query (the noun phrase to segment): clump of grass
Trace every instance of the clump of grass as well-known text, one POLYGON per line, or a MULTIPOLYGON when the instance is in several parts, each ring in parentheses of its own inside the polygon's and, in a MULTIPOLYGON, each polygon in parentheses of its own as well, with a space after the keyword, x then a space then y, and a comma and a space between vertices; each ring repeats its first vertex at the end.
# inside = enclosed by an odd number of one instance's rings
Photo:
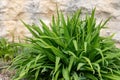
POLYGON ((14 80, 19 80, 25 78, 31 80, 119 80, 120 78, 120 50, 116 48, 113 39, 112 41, 112 36, 104 37, 99 36, 100 32, 100 31, 105 25, 109 19, 108 19, 104 22, 101 21, 99 24, 96 24, 96 19, 94 16, 95 12, 95 8, 90 15, 86 15, 85 19, 80 17, 81 11, 82 10, 80 10, 76 12, 71 16, 67 16, 66 20, 64 16, 61 12, 57 12, 57 18, 52 17, 52 22, 50 28, 41 20, 39 21, 42 25, 42 29, 41 29, 36 25, 30 25, 23 22, 26 27, 31 33, 34 36, 31 38, 27 38, 30 43, 31 44, 22 44, 22 46, 26 47, 22 53, 16 57, 13 61, 12 68, 17 69, 17 72, 13 79, 14 80))
POLYGON ((15 43, 14 42, 10 42, 6 39, 4 38, 0 38, 0 58, 4 60, 2 61, 8 61, 12 60, 15 56, 17 51, 17 47, 15 43))

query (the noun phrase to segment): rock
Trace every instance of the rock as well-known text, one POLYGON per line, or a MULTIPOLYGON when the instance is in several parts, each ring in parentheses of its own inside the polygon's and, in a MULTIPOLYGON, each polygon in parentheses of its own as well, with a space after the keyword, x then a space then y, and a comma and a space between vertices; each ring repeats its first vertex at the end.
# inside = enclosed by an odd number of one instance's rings
MULTIPOLYGON (((20 18, 21 19, 27 23, 31 24, 34 23, 39 24, 40 27, 39 20, 39 18, 44 20, 47 24, 50 24, 51 18, 52 15, 56 13, 57 6, 60 10, 67 14, 70 14, 75 11, 81 8, 82 8, 82 12, 83 12, 82 16, 85 16, 86 12, 91 13, 91 11, 95 6, 96 8, 96 15, 95 15, 98 20, 98 22, 103 19, 104 20, 109 17, 111 16, 112 18, 106 26, 110 27, 106 30, 101 31, 101 34, 105 35, 109 35, 112 33, 116 33, 116 35, 112 38, 114 39, 119 42, 120 42, 120 36, 119 38, 120 28, 120 0, 85 0, 0 0, 0 36, 3 36, 11 39, 10 33, 8 33, 8 30, 11 31, 15 32, 15 36, 17 33, 21 37, 23 38, 23 35, 28 35, 29 37, 29 32, 25 29, 23 24, 20 22, 20 18), (107 33, 109 32, 110 34, 107 33)), ((17 37, 18 35, 16 36, 17 37)))
POLYGON ((10 77, 0 74, 0 80, 10 80, 10 77))
POLYGON ((2 80, 1 76, 0 79, 1 80, 2 80))

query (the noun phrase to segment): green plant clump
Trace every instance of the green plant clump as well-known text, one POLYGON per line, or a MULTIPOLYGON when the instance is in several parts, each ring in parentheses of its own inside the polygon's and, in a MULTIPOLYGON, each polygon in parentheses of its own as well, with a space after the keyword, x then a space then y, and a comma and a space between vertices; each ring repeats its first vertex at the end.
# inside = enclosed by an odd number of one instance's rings
POLYGON ((9 61, 13 59, 16 54, 17 50, 17 46, 14 44, 16 43, 10 42, 6 39, 4 38, 0 38, 0 58, 4 60, 5 61, 9 61))
POLYGON ((80 17, 81 13, 81 10, 80 10, 76 12, 71 16, 64 17, 63 13, 62 13, 58 11, 57 16, 57 18, 52 17, 52 22, 49 28, 41 19, 40 21, 42 25, 42 29, 40 28, 36 25, 35 24, 31 25, 27 24, 23 22, 27 29, 32 33, 33 37, 31 38, 27 38, 28 42, 30 42, 30 44, 22 44, 22 46, 26 47, 24 51, 18 56, 13 60, 12 68, 17 69, 16 74, 13 78, 13 80, 19 80, 23 79, 32 80, 119 80, 120 78, 120 50, 116 48, 114 42, 111 38, 113 37, 111 36, 106 37, 102 37, 98 34, 100 34, 100 30, 105 27, 105 25, 109 19, 108 19, 104 22, 101 21, 99 24, 96 24, 96 19, 94 16, 95 12, 94 8, 91 14, 92 15, 86 15, 85 19, 80 17))

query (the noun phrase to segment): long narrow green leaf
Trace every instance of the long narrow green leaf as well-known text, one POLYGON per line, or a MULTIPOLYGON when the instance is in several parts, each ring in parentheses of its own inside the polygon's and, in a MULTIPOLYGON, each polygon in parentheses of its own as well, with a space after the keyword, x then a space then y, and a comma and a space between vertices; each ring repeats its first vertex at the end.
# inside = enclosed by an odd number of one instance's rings
POLYGON ((75 80, 79 80, 78 74, 75 72, 74 71, 73 78, 75 80))
POLYGON ((80 70, 82 66, 86 65, 84 64, 86 63, 79 63, 77 67, 77 70, 80 70))
POLYGON ((77 42, 76 40, 73 40, 73 43, 76 51, 78 51, 78 47, 77 42))
POLYGON ((102 63, 104 66, 104 63, 105 59, 101 49, 96 48, 97 52, 98 50, 102 58, 102 63))
POLYGON ((39 35, 33 30, 31 25, 27 24, 26 23, 22 21, 22 22, 25 26, 32 34, 34 37, 39 37, 39 35))
POLYGON ((68 58, 64 55, 66 54, 63 54, 60 50, 56 48, 51 46, 52 47, 50 47, 54 54, 59 57, 63 59, 68 58))
POLYGON ((88 73, 84 76, 87 76, 89 79, 94 80, 99 80, 93 75, 88 73))
POLYGON ((73 56, 72 57, 71 55, 69 64, 68 68, 69 72, 70 72, 74 63, 74 59, 75 60, 73 56))
POLYGON ((60 57, 56 57, 55 68, 54 74, 55 73, 56 73, 60 67, 59 61, 60 63, 60 57))
POLYGON ((93 72, 94 74, 95 72, 92 65, 91 61, 86 57, 81 57, 86 60, 91 68, 91 69, 93 72))
POLYGON ((63 76, 65 80, 70 80, 69 72, 67 68, 66 69, 64 68, 63 67, 62 72, 63 76))
POLYGON ((38 69, 35 74, 35 80, 37 80, 39 73, 40 70, 38 69))

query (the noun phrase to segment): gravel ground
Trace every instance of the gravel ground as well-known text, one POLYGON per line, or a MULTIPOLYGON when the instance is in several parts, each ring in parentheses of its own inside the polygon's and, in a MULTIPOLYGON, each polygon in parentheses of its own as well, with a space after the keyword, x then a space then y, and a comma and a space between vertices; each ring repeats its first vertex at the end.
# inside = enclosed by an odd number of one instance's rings
POLYGON ((7 76, 9 75, 1 74, 0 75, 0 80, 10 80, 10 77, 7 76))
POLYGON ((14 71, 7 70, 8 66, 9 66, 9 62, 5 62, 0 59, 0 80, 10 80, 10 78, 14 73, 14 71))
POLYGON ((15 73, 15 71, 6 70, 8 71, 5 70, 7 69, 2 69, 4 70, 0 70, 0 80, 10 80, 11 78, 15 73))

